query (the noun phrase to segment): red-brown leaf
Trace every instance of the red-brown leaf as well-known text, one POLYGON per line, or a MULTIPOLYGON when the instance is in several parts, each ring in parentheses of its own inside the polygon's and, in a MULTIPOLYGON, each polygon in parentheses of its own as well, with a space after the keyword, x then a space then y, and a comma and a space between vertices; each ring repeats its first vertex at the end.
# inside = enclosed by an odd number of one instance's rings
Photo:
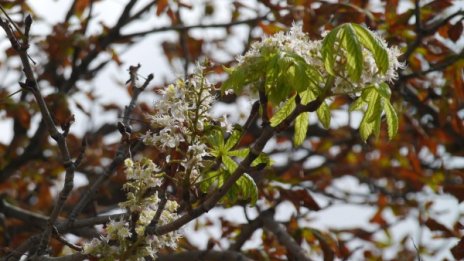
POLYGON ((463 25, 461 21, 460 21, 455 24, 456 25, 451 26, 448 30, 448 34, 450 39, 455 42, 460 39, 463 31, 463 25))
POLYGON ((451 252, 456 259, 456 260, 460 260, 464 259, 464 237, 462 237, 458 243, 452 248, 451 247, 451 252))
POLYGON ((160 16, 166 8, 168 5, 168 0, 159 0, 157 4, 156 13, 157 16, 160 16))

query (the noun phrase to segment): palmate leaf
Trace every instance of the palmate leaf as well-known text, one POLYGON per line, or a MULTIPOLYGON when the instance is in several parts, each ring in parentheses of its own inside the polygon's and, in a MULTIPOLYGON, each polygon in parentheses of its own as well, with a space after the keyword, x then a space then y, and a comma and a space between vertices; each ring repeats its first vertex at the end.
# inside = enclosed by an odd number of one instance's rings
POLYGON ((233 130, 231 134, 227 140, 225 146, 224 144, 224 149, 228 151, 232 149, 239 141, 241 136, 242 131, 240 125, 235 125, 233 130))
POLYGON ((352 81, 358 82, 362 74, 364 63, 363 47, 364 48, 371 52, 380 73, 385 74, 389 67, 389 61, 387 49, 386 47, 379 38, 367 29, 360 25, 349 23, 345 23, 332 30, 323 40, 321 53, 325 68, 330 75, 336 76, 336 71, 343 68, 337 68, 336 56, 340 56, 346 60, 346 64, 345 64, 348 75, 352 81))
MULTIPOLYGON (((258 190, 256 184, 252 178, 246 173, 244 173, 229 190, 226 194, 221 200, 221 202, 229 206, 233 205, 237 200, 249 200, 250 204, 254 206, 257 200, 258 196, 258 190)), ((231 175, 231 172, 221 169, 220 170, 208 172, 204 174, 203 178, 198 184, 201 191, 205 193, 209 193, 221 187, 225 182, 231 175)))
POLYGON ((367 105, 367 107, 360 125, 360 136, 365 142, 371 134, 378 136, 380 132, 380 130, 382 111, 385 111, 385 115, 387 120, 389 138, 391 139, 396 135, 398 128, 398 117, 394 109, 389 100, 390 96, 390 91, 386 83, 381 83, 383 84, 369 86, 368 88, 364 89, 362 94, 350 107, 350 111, 363 109, 362 108, 367 105))

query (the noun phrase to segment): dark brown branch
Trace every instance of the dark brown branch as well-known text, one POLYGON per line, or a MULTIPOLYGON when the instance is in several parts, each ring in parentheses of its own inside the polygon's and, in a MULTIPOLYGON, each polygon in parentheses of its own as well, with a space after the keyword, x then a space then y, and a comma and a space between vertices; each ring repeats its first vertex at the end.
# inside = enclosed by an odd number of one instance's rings
POLYGON ((73 183, 75 166, 71 158, 65 137, 64 135, 59 132, 54 123, 45 101, 41 93, 28 57, 27 51, 29 46, 28 43, 28 39, 24 39, 22 43, 17 40, 11 28, 7 22, 0 18, 0 25, 5 31, 12 46, 19 55, 23 66, 23 71, 26 77, 26 83, 20 83, 21 87, 32 92, 41 111, 42 117, 45 122, 48 131, 51 137, 56 141, 61 154, 63 163, 65 167, 65 182, 58 199, 53 209, 49 219, 49 227, 44 232, 39 247, 39 252, 46 248, 51 235, 53 223, 55 222, 59 215, 68 196, 74 185, 73 183))
POLYGON ((306 261, 311 259, 305 255, 304 251, 301 247, 288 233, 283 226, 275 221, 273 217, 274 213, 270 212, 262 216, 264 227, 275 235, 280 243, 286 247, 288 251, 294 258, 294 260, 301 261, 306 261))
POLYGON ((437 71, 441 71, 445 69, 450 66, 454 65, 457 62, 462 59, 464 59, 464 49, 461 53, 444 58, 443 60, 433 64, 431 64, 429 69, 423 71, 413 72, 409 74, 401 76, 402 80, 404 79, 405 80, 416 77, 423 76, 429 73, 437 71))
POLYGON ((192 29, 196 29, 219 28, 228 28, 236 25, 249 24, 253 24, 260 21, 267 20, 268 14, 254 18, 226 23, 208 24, 204 25, 198 24, 200 25, 183 26, 185 25, 170 26, 155 28, 148 30, 129 34, 121 35, 120 38, 125 39, 144 36, 148 34, 169 31, 187 31, 192 29))
POLYGON ((250 261, 252 260, 238 252, 230 251, 224 251, 206 250, 204 251, 191 251, 185 252, 166 255, 160 255, 158 259, 160 261, 183 261, 187 260, 192 261, 250 261))
POLYGON ((421 24, 420 4, 420 0, 415 0, 415 5, 414 12, 416 21, 415 22, 415 29, 416 37, 414 41, 409 45, 408 45, 407 49, 403 55, 402 55, 404 58, 404 62, 408 60, 410 56, 414 51, 420 44, 424 36, 425 36, 421 24))
POLYGON ((89 66, 94 59, 100 54, 102 50, 106 49, 110 44, 119 39, 120 35, 120 31, 129 21, 130 17, 130 13, 135 4, 138 0, 132 0, 128 3, 127 3, 116 24, 106 35, 99 40, 98 47, 91 50, 82 60, 80 64, 72 69, 71 75, 60 90, 66 93, 70 91, 70 89, 74 87, 75 83, 79 80, 81 76, 87 72, 89 66))
POLYGON ((229 248, 229 250, 234 251, 240 251, 241 247, 245 244, 246 241, 248 241, 255 231, 263 226, 263 218, 262 220, 263 215, 267 215, 269 211, 273 213, 274 209, 268 209, 260 214, 257 218, 251 221, 247 224, 242 227, 240 231, 241 231, 239 235, 235 241, 229 248))
POLYGON ((209 195, 209 197, 197 208, 180 217, 176 220, 170 223, 157 228, 150 226, 146 230, 148 234, 152 234, 161 235, 178 229, 187 223, 213 208, 250 166, 251 164, 258 156, 262 151, 268 140, 272 138, 275 133, 284 130, 290 126, 291 122, 293 122, 300 113, 307 111, 313 112, 313 111, 317 110, 323 101, 322 97, 315 100, 305 105, 298 104, 294 111, 281 123, 274 128, 269 125, 264 126, 260 135, 250 149, 250 152, 244 160, 240 163, 235 171, 227 181, 216 191, 209 195))
MULTIPOLYGON (((71 212, 69 216, 69 225, 71 225, 77 217, 77 216, 93 198, 97 191, 100 187, 116 169, 127 157, 130 153, 130 143, 122 143, 118 149, 115 157, 111 163, 102 175, 93 183, 91 187, 82 197, 76 205, 71 212)), ((122 124, 125 126, 129 126, 130 115, 135 107, 137 100, 139 96, 146 88, 153 79, 155 77, 151 73, 147 78, 143 85, 139 89, 134 85, 134 91, 129 105, 125 107, 122 124)), ((135 150, 142 145, 140 141, 135 145, 134 151, 135 150)))

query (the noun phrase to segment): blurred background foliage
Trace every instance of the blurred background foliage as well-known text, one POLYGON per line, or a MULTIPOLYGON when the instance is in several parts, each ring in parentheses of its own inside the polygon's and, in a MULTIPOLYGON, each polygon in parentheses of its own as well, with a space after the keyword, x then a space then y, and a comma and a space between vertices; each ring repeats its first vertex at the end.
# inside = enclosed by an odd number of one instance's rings
MULTIPOLYGON (((111 1, 97 0, 57 1, 66 3, 63 17, 53 17, 52 22, 35 12, 34 7, 29 1, 0 1, 2 6, 21 29, 26 15, 31 14, 39 29, 32 32, 30 54, 35 63, 35 72, 55 122, 59 126, 67 123, 73 113, 84 131, 71 128, 67 140, 71 155, 77 157, 85 143, 84 157, 77 170, 84 184, 73 191, 65 206, 64 218, 79 200, 88 185, 108 170, 120 143, 117 124, 124 108, 120 100, 128 101, 133 90, 131 84, 123 84, 130 76, 117 74, 139 58, 129 51, 133 49, 153 63, 141 65, 149 73, 154 72, 157 80, 147 88, 146 99, 142 99, 131 116, 134 141, 146 128, 144 113, 150 113, 158 90, 178 76, 190 74, 198 61, 208 59, 213 63, 208 69, 219 88, 226 76, 223 66, 233 66, 235 57, 247 51, 251 42, 288 28, 295 22, 301 22, 304 30, 312 39, 320 39, 322 33, 346 22, 363 24, 383 36, 389 44, 401 48, 404 67, 398 71, 399 79, 391 84, 392 96, 391 101, 399 115, 399 133, 392 141, 388 139, 387 127, 382 127, 379 139, 371 138, 363 142, 357 131, 360 119, 356 112, 347 112, 351 97, 337 97, 331 101, 330 106, 334 120, 327 131, 313 119, 302 147, 292 148, 292 129, 279 134, 266 150, 277 163, 272 167, 250 173, 259 188, 258 205, 276 208, 284 204, 293 214, 283 222, 291 236, 314 256, 328 260, 342 259, 371 260, 456 259, 464 258, 463 220, 464 180, 464 91, 463 6, 461 1, 441 0, 424 1, 392 0, 317 1, 313 0, 207 1, 168 0, 148 1, 118 1, 119 8, 111 9, 111 1), (320 213, 342 206, 357 206, 366 208, 371 215, 367 223, 350 227, 318 227, 314 222, 320 213), (157 49, 160 55, 153 54, 151 50, 138 48, 141 42, 152 41, 152 48, 157 49), (103 12, 112 13, 112 21, 100 21, 99 17, 103 12), (98 118, 104 115, 111 115, 110 121, 98 118), (415 229, 400 228, 402 223, 415 229), (115 71, 112 76, 107 67, 115 71)), ((3 202, 0 207, 0 254, 10 252, 43 227, 43 222, 15 214, 12 206, 46 216, 51 210, 64 169, 55 143, 50 139, 32 95, 19 91, 18 81, 22 80, 21 66, 17 55, 3 36, 0 42, 2 53, 0 63, 0 119, 2 123, 0 150, 0 194, 3 202)), ((255 260, 291 260, 287 250, 267 231, 262 232, 259 247, 243 248, 234 244, 241 232, 254 226, 221 218, 220 228, 222 241, 210 238, 208 248, 227 249, 229 245, 255 260)), ((115 173, 110 175, 93 200, 78 217, 83 218, 114 210, 124 195, 120 190, 125 181, 121 164, 115 164, 115 173)), ((240 122, 248 112, 240 110, 240 97, 231 94, 219 98, 223 107, 237 106, 230 113, 230 120, 240 122)), ((240 147, 248 147, 260 133, 259 122, 240 141, 240 147)), ((155 151, 141 147, 135 153, 154 158, 161 156, 155 151)), ((55 238, 52 244, 54 254, 64 254, 64 244, 55 238)), ((206 220, 196 222, 196 230, 219 224, 206 220)), ((179 250, 197 248, 188 237, 180 245, 179 250)), ((344 211, 340 219, 357 219, 356 210, 344 211)), ((76 232, 79 237, 86 238, 90 235, 76 232)))

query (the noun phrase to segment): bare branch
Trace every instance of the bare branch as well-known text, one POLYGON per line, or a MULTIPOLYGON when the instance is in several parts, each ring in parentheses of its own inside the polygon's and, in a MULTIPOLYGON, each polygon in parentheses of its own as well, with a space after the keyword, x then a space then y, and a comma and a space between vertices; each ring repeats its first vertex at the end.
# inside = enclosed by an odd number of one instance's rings
POLYGON ((187 26, 183 25, 169 26, 155 28, 148 30, 134 33, 126 34, 120 36, 121 39, 125 39, 144 36, 148 34, 169 31, 187 31, 193 29, 219 28, 228 28, 236 25, 249 24, 254 24, 259 21, 268 20, 267 15, 268 17, 269 13, 255 18, 238 21, 235 21, 227 23, 208 24, 204 25, 199 24, 197 25, 193 25, 187 26))
POLYGON ((238 252, 230 251, 224 251, 206 250, 204 251, 191 251, 185 252, 166 255, 160 255, 158 259, 160 261, 182 261, 186 260, 195 261, 252 261, 242 254, 238 252))

